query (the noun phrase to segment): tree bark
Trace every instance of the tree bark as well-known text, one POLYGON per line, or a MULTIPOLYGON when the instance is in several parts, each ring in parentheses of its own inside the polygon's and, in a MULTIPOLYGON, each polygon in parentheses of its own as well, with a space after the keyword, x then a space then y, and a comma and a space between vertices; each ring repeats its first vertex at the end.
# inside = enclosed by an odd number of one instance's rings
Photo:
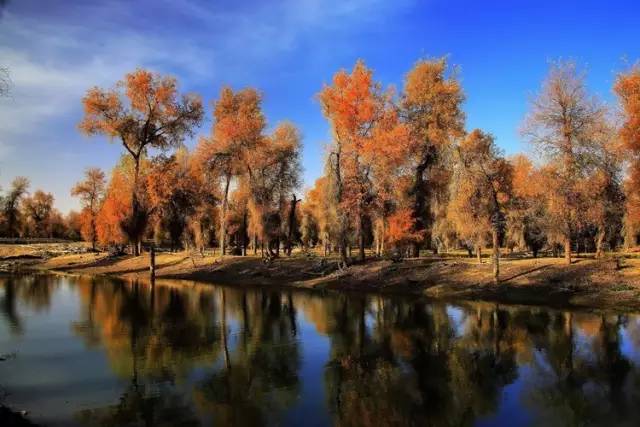
POLYGON ((222 258, 226 253, 226 220, 228 205, 228 198, 231 176, 228 172, 226 175, 225 187, 223 199, 223 203, 220 218, 220 232, 219 241, 221 256, 222 258))
POLYGON ((493 256, 493 273, 495 285, 499 283, 499 277, 500 269, 499 265, 500 251, 499 244, 498 231, 495 227, 492 231, 493 256))
POLYGON ((569 236, 565 236, 564 241, 564 255, 565 263, 570 265, 572 261, 571 256, 571 240, 569 236))
POLYGON ((243 213, 242 228, 241 232, 242 248, 241 252, 242 256, 246 256, 247 254, 248 238, 247 227, 248 223, 247 220, 248 214, 248 210, 245 208, 243 213))
POLYGON ((296 206, 299 201, 293 193, 290 206, 289 219, 289 226, 287 240, 287 244, 286 251, 288 256, 291 256, 293 244, 294 235, 297 224, 296 223, 296 206))
POLYGON ((365 260, 365 241, 363 221, 363 215, 361 214, 358 218, 358 232, 359 260, 362 262, 366 261, 365 260))
POLYGON ((604 256, 604 252, 603 245, 606 234, 604 227, 599 227, 598 232, 596 236, 596 253, 595 257, 597 258, 601 258, 604 256))

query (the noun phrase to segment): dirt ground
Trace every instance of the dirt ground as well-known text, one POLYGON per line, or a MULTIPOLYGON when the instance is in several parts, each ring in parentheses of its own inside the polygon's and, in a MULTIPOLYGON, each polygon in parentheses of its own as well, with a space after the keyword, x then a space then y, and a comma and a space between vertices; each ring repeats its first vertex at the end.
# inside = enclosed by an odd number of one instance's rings
MULTIPOLYGON (((396 262, 371 257, 366 263, 353 265, 343 270, 337 270, 337 259, 299 253, 266 263, 258 256, 226 256, 223 261, 214 255, 205 256, 184 252, 156 254, 156 279, 183 279, 208 283, 242 286, 283 286, 330 290, 361 291, 421 295, 436 299, 448 299, 487 300, 508 303, 601 308, 613 308, 621 310, 640 310, 640 259, 627 256, 619 267, 612 256, 598 261, 591 257, 577 258, 570 267, 559 258, 501 258, 501 282, 497 286, 493 283, 490 259, 486 258, 478 265, 476 260, 458 256, 433 256, 396 262)), ((67 248, 33 245, 10 248, 0 244, 0 271, 3 262, 17 263, 21 258, 24 265, 34 268, 81 274, 113 275, 144 280, 149 280, 149 255, 110 257, 106 254, 86 252, 86 247, 75 244, 67 248)))

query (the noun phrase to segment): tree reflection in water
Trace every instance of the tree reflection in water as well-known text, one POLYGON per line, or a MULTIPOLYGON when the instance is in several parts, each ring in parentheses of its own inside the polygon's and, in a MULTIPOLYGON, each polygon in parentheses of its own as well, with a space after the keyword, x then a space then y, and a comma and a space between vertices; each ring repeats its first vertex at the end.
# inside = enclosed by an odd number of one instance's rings
POLYGON ((293 422, 287 415, 307 399, 319 398, 305 390, 304 383, 318 381, 324 390, 323 403, 334 425, 473 425, 478 422, 509 423, 504 413, 522 413, 532 425, 633 425, 640 415, 640 315, 555 310, 539 307, 518 307, 487 303, 463 303, 453 306, 414 299, 374 296, 217 287, 184 282, 149 284, 132 281, 84 277, 25 276, 0 278, 2 314, 10 337, 30 338, 29 312, 45 313, 63 283, 79 296, 79 316, 70 329, 90 350, 104 352, 111 373, 120 380, 121 397, 90 409, 78 408, 74 421, 89 425, 197 425, 211 422, 217 425, 260 425, 293 422), (319 337, 325 337, 328 347, 326 360, 303 360, 305 346, 315 343, 319 337), (310 376, 303 363, 322 363, 320 378, 310 376), (508 385, 517 385, 517 396, 505 400, 508 385))

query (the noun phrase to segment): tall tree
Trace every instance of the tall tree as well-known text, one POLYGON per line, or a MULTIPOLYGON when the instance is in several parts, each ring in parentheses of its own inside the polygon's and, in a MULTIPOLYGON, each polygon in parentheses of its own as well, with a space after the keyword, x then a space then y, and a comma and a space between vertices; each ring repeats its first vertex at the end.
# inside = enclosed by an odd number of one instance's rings
MULTIPOLYGON (((431 60, 419 60, 405 78, 403 95, 400 103, 401 113, 410 130, 410 166, 414 176, 410 195, 413 199, 412 214, 414 221, 413 232, 425 235, 430 223, 431 214, 430 195, 434 183, 430 175, 431 170, 438 161, 444 148, 451 143, 454 138, 462 135, 464 128, 464 114, 461 108, 464 98, 461 86, 454 73, 448 70, 446 58, 431 60)), ((422 241, 418 240, 413 243, 413 256, 417 258, 422 241)))
POLYGON ((287 246, 291 243, 288 239, 293 236, 293 230, 284 233, 281 227, 287 218, 287 224, 291 224, 291 210, 287 208, 287 200, 300 184, 300 138, 300 132, 293 124, 285 122, 278 125, 270 136, 261 140, 247 164, 250 191, 252 202, 252 209, 263 235, 267 240, 269 252, 274 255, 273 249, 278 250, 281 236, 285 234, 287 246))
POLYGON ((82 205, 81 219, 82 223, 81 231, 84 239, 91 242, 93 251, 96 251, 97 233, 97 217, 100 210, 105 191, 106 182, 104 172, 98 168, 89 168, 85 170, 85 178, 74 186, 71 191, 71 195, 79 197, 82 205))
POLYGON ((23 198, 27 193, 29 185, 29 180, 25 177, 16 177, 12 182, 9 190, 5 197, 2 200, 2 212, 5 224, 5 232, 7 237, 17 237, 19 233, 20 223, 20 204, 23 198))
POLYGON ((254 153, 256 148, 261 142, 266 122, 261 106, 262 98, 258 91, 252 88, 246 88, 236 92, 225 86, 221 91, 218 99, 214 103, 212 135, 208 138, 201 139, 198 149, 200 153, 199 156, 204 163, 220 177, 222 186, 222 207, 220 211, 219 232, 218 239, 222 256, 226 253, 227 217, 231 184, 232 179, 247 174, 249 162, 254 153))
MULTIPOLYGON (((176 79, 172 77, 162 76, 143 69, 139 69, 129 74, 112 89, 105 90, 95 87, 89 90, 82 101, 84 108, 84 117, 79 125, 80 130, 88 135, 104 135, 113 140, 119 140, 134 162, 134 176, 131 201, 132 205, 131 216, 131 223, 137 223, 131 229, 143 230, 142 223, 146 222, 146 215, 139 196, 139 176, 141 160, 149 148, 163 150, 177 146, 188 136, 192 135, 195 128, 201 123, 203 115, 202 101, 198 95, 190 94, 179 96, 176 79)), ((139 255, 142 233, 133 237, 134 254, 139 255)))
POLYGON ((598 131, 605 116, 605 110, 599 100, 589 95, 586 88, 584 73, 580 72, 572 62, 560 62, 553 65, 539 95, 532 101, 531 110, 526 119, 523 131, 524 136, 545 155, 553 168, 554 190, 553 200, 560 205, 557 211, 561 216, 560 225, 566 263, 571 264, 571 238, 577 227, 577 217, 580 211, 582 197, 577 186, 579 180, 584 178, 592 159, 594 144, 594 132, 598 131))
POLYGON ((618 98, 623 119, 623 124, 619 133, 626 156, 629 160, 628 176, 625 184, 626 192, 625 232, 627 244, 632 245, 637 244, 637 238, 640 233, 640 63, 636 65, 626 72, 618 75, 614 86, 614 90, 618 98))
POLYGON ((365 221, 370 213, 375 198, 373 181, 377 162, 381 156, 403 153, 404 144, 393 141, 392 135, 401 136, 405 129, 400 125, 395 109, 391 104, 393 94, 389 91, 383 91, 380 83, 374 81, 372 72, 362 61, 358 61, 350 73, 343 69, 334 75, 332 85, 325 85, 318 95, 324 116, 329 120, 333 131, 333 143, 330 150, 329 164, 331 181, 338 218, 338 236, 341 259, 344 264, 347 260, 347 232, 349 219, 353 217, 358 240, 359 258, 362 262, 365 258, 365 221))
MULTIPOLYGON (((458 150, 459 160, 452 188, 455 194, 451 208, 456 223, 461 230, 470 227, 477 229, 480 234, 489 229, 492 237, 494 281, 498 283, 499 277, 500 237, 504 234, 505 226, 505 213, 507 205, 511 197, 512 187, 512 170, 511 166, 502 155, 496 145, 492 136, 477 129, 469 134, 461 143, 458 150)), ((482 239, 479 234, 476 239, 479 252, 482 239)))

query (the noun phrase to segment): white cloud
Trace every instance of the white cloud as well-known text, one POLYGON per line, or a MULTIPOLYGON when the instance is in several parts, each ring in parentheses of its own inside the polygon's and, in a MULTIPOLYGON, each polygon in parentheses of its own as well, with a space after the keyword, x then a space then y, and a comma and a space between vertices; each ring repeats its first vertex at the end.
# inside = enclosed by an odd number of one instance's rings
MULTIPOLYGON (((139 66, 178 75, 183 88, 206 87, 262 73, 263 66, 279 61, 280 56, 292 53, 305 41, 322 44, 334 54, 341 48, 341 37, 365 26, 375 28, 372 22, 382 23, 392 10, 399 10, 414 0, 401 0, 402 4, 376 0, 287 0, 249 3, 237 2, 226 7, 213 2, 189 0, 162 0, 151 3, 116 0, 109 2, 52 2, 46 6, 55 10, 40 11, 41 2, 25 0, 10 4, 0 17, 0 63, 9 68, 13 84, 12 97, 0 100, 0 183, 5 184, 15 175, 31 175, 35 183, 47 184, 46 170, 36 166, 57 161, 69 166, 67 181, 73 182, 86 165, 71 165, 69 153, 82 152, 89 159, 96 147, 83 141, 74 127, 81 117, 80 100, 88 88, 95 86, 110 87, 126 73, 139 66), (27 165, 34 170, 19 170, 27 165)), ((58 202, 71 207, 67 191, 56 195, 58 202)), ((94 160, 108 162, 110 158, 94 160)))

